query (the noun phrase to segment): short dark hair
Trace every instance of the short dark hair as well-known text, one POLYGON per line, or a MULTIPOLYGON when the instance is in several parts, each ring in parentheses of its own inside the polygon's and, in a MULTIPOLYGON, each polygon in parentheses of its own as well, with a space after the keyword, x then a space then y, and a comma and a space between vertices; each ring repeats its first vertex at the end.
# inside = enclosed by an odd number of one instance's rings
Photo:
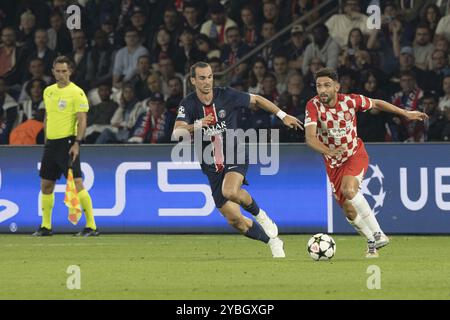
POLYGON ((66 56, 59 56, 54 60, 53 65, 54 67, 57 64, 62 64, 66 63, 70 69, 73 69, 73 62, 66 56))
POLYGON ((338 82, 339 80, 338 74, 336 70, 332 68, 320 68, 315 74, 315 80, 316 80, 320 77, 328 77, 332 79, 334 81, 338 82))
POLYGON ((208 63, 201 61, 199 61, 192 65, 190 69, 190 76, 193 78, 197 77, 196 76, 196 68, 206 68, 210 66, 208 63))
POLYGON ((405 70, 400 72, 400 78, 405 77, 413 77, 411 78, 416 79, 416 75, 413 71, 409 70, 405 70))

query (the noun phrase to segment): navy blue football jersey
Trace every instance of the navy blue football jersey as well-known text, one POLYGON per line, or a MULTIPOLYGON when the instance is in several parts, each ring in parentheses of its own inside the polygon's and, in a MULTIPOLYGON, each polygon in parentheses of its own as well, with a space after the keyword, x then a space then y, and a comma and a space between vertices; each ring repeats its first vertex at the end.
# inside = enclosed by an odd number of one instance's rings
MULTIPOLYGON (((211 150, 214 163, 209 165, 203 161, 200 162, 203 170, 214 171, 218 172, 222 171, 225 165, 234 164, 239 157, 238 155, 246 150, 239 139, 234 139, 231 141, 226 142, 226 131, 240 129, 240 124, 239 117, 242 107, 247 108, 250 104, 250 94, 246 92, 241 92, 229 87, 218 87, 213 89, 213 100, 210 105, 205 105, 200 101, 195 92, 188 95, 180 102, 178 110, 177 121, 183 121, 189 124, 193 124, 196 120, 200 120, 210 114, 214 117, 214 123, 208 127, 202 128, 202 153, 208 146, 211 150), (234 156, 231 160, 226 158, 227 153, 226 148, 234 148, 234 156)), ((248 158, 245 154, 245 162, 248 162, 248 158)))

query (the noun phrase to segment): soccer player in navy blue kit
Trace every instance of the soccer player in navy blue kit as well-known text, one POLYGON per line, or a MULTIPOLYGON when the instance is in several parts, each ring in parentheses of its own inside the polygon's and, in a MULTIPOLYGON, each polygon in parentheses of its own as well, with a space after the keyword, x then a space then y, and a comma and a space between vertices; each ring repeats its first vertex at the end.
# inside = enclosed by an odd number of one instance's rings
POLYGON ((287 114, 271 102, 260 96, 238 91, 229 87, 223 88, 213 88, 213 74, 210 65, 204 62, 198 62, 191 67, 190 79, 196 91, 188 95, 180 102, 174 130, 174 136, 180 136, 180 130, 186 130, 190 133, 202 131, 202 152, 207 147, 211 147, 214 163, 201 162, 202 171, 208 178, 215 204, 230 225, 249 238, 261 241, 269 245, 274 258, 285 258, 283 243, 279 238, 277 226, 257 204, 247 191, 240 187, 246 183, 245 177, 248 165, 247 156, 242 164, 234 158, 231 160, 226 158, 227 153, 226 148, 230 146, 234 147, 237 154, 243 150, 236 141, 226 141, 226 131, 239 129, 238 118, 241 107, 247 107, 251 104, 276 115, 290 128, 303 130, 301 121, 287 114), (255 218, 256 222, 242 215, 240 207, 252 214, 255 218))

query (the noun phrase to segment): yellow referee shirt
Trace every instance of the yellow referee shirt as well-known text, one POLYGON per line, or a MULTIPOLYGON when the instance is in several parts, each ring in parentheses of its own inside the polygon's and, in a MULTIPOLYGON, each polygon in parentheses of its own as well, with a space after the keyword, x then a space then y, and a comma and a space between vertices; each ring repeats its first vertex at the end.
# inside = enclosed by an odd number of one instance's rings
POLYGON ((88 112, 89 109, 88 100, 83 90, 71 82, 69 85, 63 88, 59 88, 56 84, 49 86, 45 89, 43 94, 46 113, 46 137, 51 140, 64 138, 71 136, 76 136, 77 132, 77 120, 76 113, 81 112, 88 112))

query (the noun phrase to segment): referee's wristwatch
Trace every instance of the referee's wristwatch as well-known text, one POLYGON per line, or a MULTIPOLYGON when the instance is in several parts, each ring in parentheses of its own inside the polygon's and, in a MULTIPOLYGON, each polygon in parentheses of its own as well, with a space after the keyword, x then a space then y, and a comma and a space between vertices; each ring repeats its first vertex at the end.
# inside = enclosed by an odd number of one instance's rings
POLYGON ((80 147, 81 145, 82 140, 75 140, 75 143, 79 143, 78 144, 80 147))

